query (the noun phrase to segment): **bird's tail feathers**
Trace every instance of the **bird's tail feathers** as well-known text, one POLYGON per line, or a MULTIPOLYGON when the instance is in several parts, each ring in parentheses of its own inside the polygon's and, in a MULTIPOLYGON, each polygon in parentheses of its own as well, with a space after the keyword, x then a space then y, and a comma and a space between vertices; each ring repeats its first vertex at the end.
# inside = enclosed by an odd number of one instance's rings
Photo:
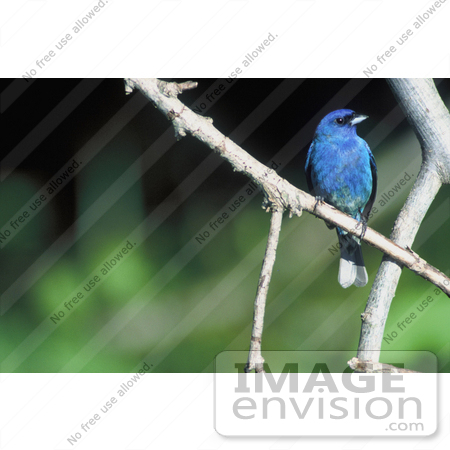
POLYGON ((356 277, 354 282, 355 286, 360 287, 361 287, 365 286, 368 282, 368 277, 363 258, 361 246, 359 243, 358 246, 354 254, 355 258, 356 270, 356 277))
POLYGON ((341 254, 338 281, 343 288, 347 288, 353 284, 358 287, 362 287, 366 285, 368 281, 368 275, 364 263, 360 243, 354 240, 350 234, 338 234, 341 254))

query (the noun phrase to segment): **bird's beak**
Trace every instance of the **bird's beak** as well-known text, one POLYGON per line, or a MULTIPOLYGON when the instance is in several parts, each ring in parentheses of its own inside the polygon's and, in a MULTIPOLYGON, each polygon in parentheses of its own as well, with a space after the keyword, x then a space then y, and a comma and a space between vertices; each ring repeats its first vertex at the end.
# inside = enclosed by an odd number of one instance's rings
POLYGON ((355 115, 355 116, 350 122, 352 126, 353 126, 359 123, 368 118, 368 116, 366 115, 355 115))

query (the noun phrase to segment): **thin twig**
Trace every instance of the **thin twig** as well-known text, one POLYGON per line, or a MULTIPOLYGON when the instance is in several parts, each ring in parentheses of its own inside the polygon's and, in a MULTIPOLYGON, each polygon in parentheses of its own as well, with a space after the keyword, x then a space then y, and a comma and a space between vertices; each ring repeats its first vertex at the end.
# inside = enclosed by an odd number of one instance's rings
POLYGON ((245 372, 249 372, 253 371, 265 373, 263 366, 264 360, 261 353, 261 344, 264 320, 265 306, 273 268, 276 256, 276 251, 278 243, 282 220, 283 208, 278 206, 272 206, 272 212, 271 221, 269 234, 264 258, 259 280, 256 297, 254 303, 254 314, 250 348, 248 360, 247 364, 245 368, 245 372))

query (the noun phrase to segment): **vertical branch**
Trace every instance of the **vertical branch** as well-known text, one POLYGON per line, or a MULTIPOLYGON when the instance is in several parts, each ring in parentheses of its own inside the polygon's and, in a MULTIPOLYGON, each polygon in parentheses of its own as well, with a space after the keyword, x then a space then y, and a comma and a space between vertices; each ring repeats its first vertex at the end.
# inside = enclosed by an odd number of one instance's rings
POLYGON ((254 314, 252 332, 248 361, 244 372, 250 372, 254 370, 257 372, 264 372, 263 366, 264 360, 261 353, 261 345, 266 301, 273 268, 276 256, 276 252, 282 223, 283 208, 276 205, 273 205, 272 214, 269 234, 264 258, 259 280, 256 297, 254 303, 254 314))
MULTIPOLYGON (((357 358, 363 361, 379 361, 379 357, 385 326, 390 308, 402 271, 403 265, 387 255, 384 255, 369 296, 365 311, 362 315, 362 325, 357 358)), ((390 238, 394 242, 404 248, 410 248, 422 221, 432 201, 435 197, 441 185, 437 176, 423 165, 421 169, 411 192, 394 225, 390 238)))
MULTIPOLYGON (((415 183, 395 223, 390 237, 393 242, 406 249, 411 248, 420 226, 432 202, 443 183, 450 184, 450 116, 436 89, 432 80, 424 79, 390 79, 388 82, 417 137, 421 146, 422 154, 422 165, 415 183)), ((361 333, 357 356, 360 361, 378 361, 386 322, 391 303, 394 297, 403 265, 385 254, 372 287, 365 311, 362 315, 362 324, 361 333)))

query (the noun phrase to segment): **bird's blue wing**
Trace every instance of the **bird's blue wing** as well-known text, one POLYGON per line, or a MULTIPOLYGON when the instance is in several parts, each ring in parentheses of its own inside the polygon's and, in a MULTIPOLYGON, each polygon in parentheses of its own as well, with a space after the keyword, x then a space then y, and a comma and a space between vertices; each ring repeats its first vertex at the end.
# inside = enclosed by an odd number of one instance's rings
POLYGON ((314 187, 312 182, 311 173, 311 167, 310 160, 311 154, 313 150, 314 142, 313 142, 310 147, 308 153, 307 160, 305 166, 305 171, 308 188, 312 196, 313 194, 314 196, 314 187))
POLYGON ((368 151, 369 155, 371 172, 372 176, 372 191, 368 201, 364 209, 362 214, 362 218, 367 222, 370 212, 375 201, 377 188, 377 169, 375 161, 373 155, 370 150, 370 149, 366 142, 366 147, 368 151))

